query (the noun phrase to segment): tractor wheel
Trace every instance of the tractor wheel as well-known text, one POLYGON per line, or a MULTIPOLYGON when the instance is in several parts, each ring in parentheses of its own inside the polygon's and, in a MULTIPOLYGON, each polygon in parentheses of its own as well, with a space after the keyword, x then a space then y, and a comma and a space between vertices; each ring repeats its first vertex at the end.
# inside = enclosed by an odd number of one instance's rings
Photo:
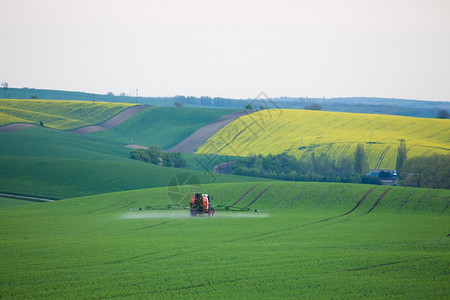
POLYGON ((190 210, 190 215, 191 217, 195 217, 197 215, 197 211, 193 210, 190 210))

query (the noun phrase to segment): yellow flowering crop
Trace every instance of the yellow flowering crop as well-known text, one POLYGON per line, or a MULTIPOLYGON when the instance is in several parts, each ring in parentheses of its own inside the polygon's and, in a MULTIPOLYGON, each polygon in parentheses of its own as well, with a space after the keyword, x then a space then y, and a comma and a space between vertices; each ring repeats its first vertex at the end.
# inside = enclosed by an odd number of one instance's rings
POLYGON ((93 103, 89 101, 41 100, 37 99, 33 100, 4 99, 0 99, 0 126, 12 123, 20 122, 37 124, 41 121, 48 127, 65 130, 101 123, 107 120, 123 110, 137 104, 123 103, 97 102, 93 103))
POLYGON ((449 153, 450 147, 450 120, 421 118, 384 115, 280 109, 271 109, 257 112, 241 117, 230 123, 199 148, 197 153, 214 153, 225 155, 248 156, 254 154, 277 154, 286 152, 298 158, 308 158, 314 151, 315 155, 325 154, 338 160, 347 155, 353 155, 357 143, 365 143, 365 147, 371 168, 395 168, 397 150, 400 139, 405 139, 408 150, 408 157, 426 155, 432 153, 449 153))

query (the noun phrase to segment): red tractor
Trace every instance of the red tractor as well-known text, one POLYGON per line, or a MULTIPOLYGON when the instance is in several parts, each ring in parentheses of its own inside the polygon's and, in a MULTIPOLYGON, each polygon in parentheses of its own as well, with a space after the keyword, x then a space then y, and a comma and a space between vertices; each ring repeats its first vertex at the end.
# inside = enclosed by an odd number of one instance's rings
POLYGON ((194 192, 190 199, 190 216, 193 217, 199 215, 206 214, 207 212, 208 216, 214 216, 215 214, 215 210, 214 208, 211 204, 212 196, 210 199, 210 196, 206 194, 202 194, 201 192, 194 192))

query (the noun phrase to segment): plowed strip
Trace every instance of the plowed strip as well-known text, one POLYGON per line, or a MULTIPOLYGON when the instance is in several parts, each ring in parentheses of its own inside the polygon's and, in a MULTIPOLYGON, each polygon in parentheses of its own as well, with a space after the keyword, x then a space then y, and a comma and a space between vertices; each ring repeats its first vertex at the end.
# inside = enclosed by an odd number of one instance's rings
POLYGON ((244 193, 237 201, 233 203, 230 207, 232 207, 238 203, 249 193, 258 186, 261 185, 259 184, 261 183, 257 184, 244 193))
POLYGON ((381 194, 375 203, 366 213, 367 214, 371 212, 379 203, 384 196, 393 188, 391 187, 390 187, 381 194))
POLYGON ((98 131, 104 130, 111 129, 119 125, 127 120, 139 112, 148 108, 148 106, 142 105, 137 105, 139 106, 134 106, 124 110, 119 113, 110 119, 98 125, 88 126, 83 127, 79 128, 69 131, 70 132, 78 134, 86 134, 98 131))
POLYGON ((274 185, 276 184, 273 184, 269 186, 262 191, 252 202, 245 207, 246 208, 248 208, 250 206, 256 201, 268 190, 274 185))

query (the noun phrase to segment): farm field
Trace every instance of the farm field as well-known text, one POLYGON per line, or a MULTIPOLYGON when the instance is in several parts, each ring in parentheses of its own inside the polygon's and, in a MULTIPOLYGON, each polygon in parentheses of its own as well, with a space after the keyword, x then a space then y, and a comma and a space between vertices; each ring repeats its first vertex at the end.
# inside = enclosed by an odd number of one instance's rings
MULTIPOLYGON (((100 137, 93 134, 81 135, 38 127, 32 127, 13 132, 0 132, 0 164, 2 168, 0 175, 0 192, 57 199, 89 195, 117 191, 162 186, 166 186, 175 175, 182 173, 191 173, 203 183, 255 181, 260 179, 237 176, 211 174, 213 160, 204 155, 188 155, 188 165, 198 171, 181 169, 163 168, 129 159, 131 149, 123 147, 124 143, 104 137, 100 137)), ((173 137, 172 142, 177 143, 177 139, 173 137)), ((165 126, 170 128, 170 120, 165 126)))
POLYGON ((123 145, 131 144, 131 140, 135 144, 147 147, 150 145, 158 145, 164 149, 168 149, 174 146, 186 138, 199 128, 213 122, 223 116, 236 111, 231 109, 197 108, 173 107, 152 107, 139 113, 113 129, 89 134, 92 136, 98 138, 116 141, 125 144, 123 145))
POLYGON ((260 154, 265 155, 286 152, 298 158, 307 158, 314 152, 316 155, 325 154, 339 161, 342 156, 354 154, 357 143, 365 143, 365 147, 369 160, 370 168, 394 169, 400 139, 405 139, 408 150, 408 157, 427 155, 433 153, 448 154, 450 150, 450 121, 439 119, 427 119, 408 117, 370 114, 344 113, 300 110, 270 109, 243 116, 229 124, 199 148, 197 153, 215 153, 223 155, 246 156, 253 154, 260 154))
MULTIPOLYGON (((257 182, 203 185, 203 191, 213 195, 216 204, 231 205, 239 200, 236 206, 270 210, 270 213, 218 212, 214 218, 188 218, 188 211, 128 211, 148 205, 164 205, 170 203, 166 188, 147 189, 62 200, 50 203, 37 203, 0 209, 1 246, 0 295, 3 299, 18 298, 104 298, 123 298, 127 297, 159 299, 176 298, 229 298, 272 299, 276 298, 341 299, 355 298, 448 299, 450 286, 448 267, 450 263, 449 214, 449 191, 330 183, 257 182)), ((179 187, 181 194, 189 187, 179 187)))
POLYGON ((39 125, 40 120, 45 126, 56 129, 67 130, 101 123, 109 119, 118 113, 125 109, 136 105, 137 104, 123 103, 95 102, 81 101, 45 100, 34 100, 0 99, 0 126, 19 122, 30 123, 39 125))

